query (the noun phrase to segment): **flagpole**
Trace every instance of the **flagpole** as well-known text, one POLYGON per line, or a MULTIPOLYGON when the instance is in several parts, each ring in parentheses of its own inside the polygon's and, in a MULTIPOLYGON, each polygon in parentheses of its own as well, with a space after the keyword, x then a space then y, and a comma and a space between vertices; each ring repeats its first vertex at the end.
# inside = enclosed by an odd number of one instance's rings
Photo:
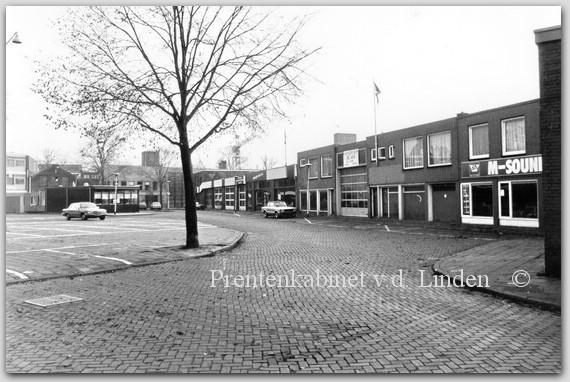
POLYGON ((374 125, 375 147, 376 163, 377 167, 379 163, 378 152, 378 147, 377 126, 377 114, 376 110, 377 106, 377 88, 375 82, 373 81, 374 86, 373 90, 374 106, 374 125))

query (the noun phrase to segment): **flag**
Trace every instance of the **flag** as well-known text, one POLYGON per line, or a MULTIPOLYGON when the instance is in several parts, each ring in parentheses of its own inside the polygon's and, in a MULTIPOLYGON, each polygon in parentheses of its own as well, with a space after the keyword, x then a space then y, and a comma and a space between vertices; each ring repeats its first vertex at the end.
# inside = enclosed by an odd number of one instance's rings
POLYGON ((374 80, 373 82, 374 88, 374 92, 376 99, 377 103, 379 100, 379 95, 381 92, 379 88, 375 82, 374 80))

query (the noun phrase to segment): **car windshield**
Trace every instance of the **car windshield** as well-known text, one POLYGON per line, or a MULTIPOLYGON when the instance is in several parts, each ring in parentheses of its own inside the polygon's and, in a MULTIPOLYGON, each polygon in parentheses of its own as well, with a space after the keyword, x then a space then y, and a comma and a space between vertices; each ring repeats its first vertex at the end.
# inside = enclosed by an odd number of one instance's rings
POLYGON ((80 206, 80 208, 86 208, 97 209, 98 207, 93 203, 81 203, 80 206))
POLYGON ((287 204, 285 202, 281 201, 277 202, 274 202, 274 206, 277 207, 287 207, 287 204))

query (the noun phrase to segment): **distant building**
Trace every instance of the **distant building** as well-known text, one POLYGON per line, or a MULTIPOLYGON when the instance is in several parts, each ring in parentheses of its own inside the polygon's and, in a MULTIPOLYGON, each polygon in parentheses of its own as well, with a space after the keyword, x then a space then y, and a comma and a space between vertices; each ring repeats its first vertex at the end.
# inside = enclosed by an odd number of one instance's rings
POLYGON ((142 161, 141 165, 144 166, 154 167, 159 166, 160 162, 160 156, 159 151, 146 151, 142 152, 142 161))
POLYGON ((76 176, 59 165, 56 164, 48 166, 31 177, 30 202, 28 208, 24 211, 37 212, 46 212, 46 192, 47 188, 60 187, 75 187, 77 184, 77 180, 76 176))
POLYGON ((38 165, 36 160, 29 155, 12 153, 6 153, 6 213, 22 213, 27 210, 31 202, 30 197, 30 184, 31 178, 38 170, 38 165))

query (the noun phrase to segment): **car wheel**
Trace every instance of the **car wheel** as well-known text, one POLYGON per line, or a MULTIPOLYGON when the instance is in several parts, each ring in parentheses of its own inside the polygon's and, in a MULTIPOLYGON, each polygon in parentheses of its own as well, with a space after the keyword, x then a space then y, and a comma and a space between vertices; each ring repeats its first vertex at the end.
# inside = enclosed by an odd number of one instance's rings
POLYGON ((264 218, 267 218, 268 216, 267 212, 265 211, 263 211, 264 218))
POLYGON ((280 215, 279 216, 279 212, 276 211, 274 215, 276 219, 279 219, 280 215))
POLYGON ((66 220, 71 220, 71 217, 68 215, 66 215, 66 220))
POLYGON ((80 218, 82 219, 80 220, 87 220, 88 219, 86 214, 81 214, 80 218))
POLYGON ((100 220, 105 220, 105 216, 100 216, 100 220))

